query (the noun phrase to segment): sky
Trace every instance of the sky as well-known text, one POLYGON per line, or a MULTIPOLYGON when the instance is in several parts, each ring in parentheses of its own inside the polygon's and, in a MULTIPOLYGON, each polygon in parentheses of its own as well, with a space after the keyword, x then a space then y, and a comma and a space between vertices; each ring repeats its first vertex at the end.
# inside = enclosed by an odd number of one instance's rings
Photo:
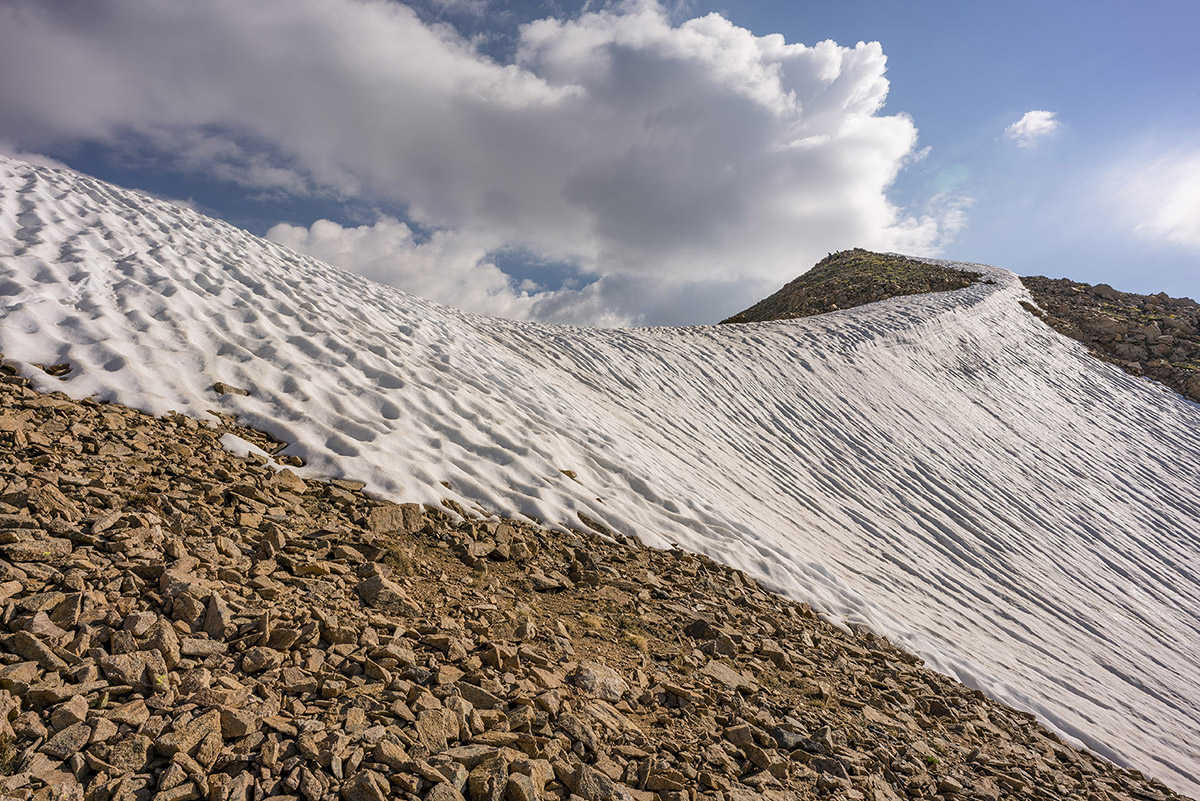
POLYGON ((960 0, 797 2, 499 2, 495 0, 189 0, 0 0, 0 153, 55 163, 189 206, 339 266, 443 303, 498 316, 587 325, 704 325, 733 314, 797 276, 829 252, 856 246, 993 264, 1019 272, 1110 284, 1125 291, 1200 296, 1200 7, 1191 0, 973 3, 960 0))

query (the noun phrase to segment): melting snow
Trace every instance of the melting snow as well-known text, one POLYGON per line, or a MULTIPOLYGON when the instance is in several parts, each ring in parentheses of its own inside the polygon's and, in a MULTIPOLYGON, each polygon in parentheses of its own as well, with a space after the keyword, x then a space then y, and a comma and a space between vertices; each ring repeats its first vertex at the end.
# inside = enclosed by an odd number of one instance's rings
POLYGON ((370 491, 393 499, 435 502, 446 495, 487 509, 576 526, 579 512, 657 547, 675 543, 734 565, 844 621, 866 623, 925 657, 933 666, 1041 718, 1062 733, 1117 762, 1141 768, 1186 792, 1200 793, 1200 407, 1090 357, 1018 307, 1027 296, 1012 273, 977 265, 993 282, 950 293, 908 297, 805 320, 731 327, 601 330, 526 324, 468 315, 341 272, 204 216, 73 174, 0 158, 0 349, 43 388, 110 399, 157 413, 222 410, 280 437, 317 472, 366 480, 370 491), (29 365, 64 362, 77 366, 62 382, 29 365), (254 390, 249 397, 212 393, 215 380, 254 390))

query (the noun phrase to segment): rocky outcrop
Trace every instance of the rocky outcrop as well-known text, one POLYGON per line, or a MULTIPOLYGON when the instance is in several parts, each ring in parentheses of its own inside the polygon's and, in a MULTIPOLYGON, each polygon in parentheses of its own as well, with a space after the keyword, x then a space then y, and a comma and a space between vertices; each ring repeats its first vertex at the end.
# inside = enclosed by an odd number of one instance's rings
POLYGON ((177 415, 156 419, 123 407, 38 393, 11 374, 0 385, 0 796, 27 799, 276 801, 479 801, 649 801, 932 798, 1165 799, 1177 797, 1161 785, 1068 747, 1024 714, 989 701, 866 631, 845 631, 821 621, 808 607, 770 594, 739 572, 682 551, 652 551, 607 530, 549 531, 512 519, 468 517, 450 501, 442 508, 385 503, 368 497, 354 480, 314 481, 219 446, 226 431, 276 451, 278 444, 225 418, 214 427, 177 415))
POLYGON ((857 248, 831 254, 777 292, 749 308, 727 319, 722 323, 744 323, 799 318, 862 305, 898 296, 964 288, 980 278, 980 274, 966 272, 934 265, 897 255, 876 253, 857 248))
POLYGON ((1085 344, 1093 355, 1118 366, 1133 375, 1144 376, 1160 381, 1191 400, 1200 401, 1200 305, 1188 298, 1172 298, 1165 294, 1141 295, 1117 291, 1107 284, 1091 285, 1068 280, 1034 276, 1021 278, 1037 305, 1026 308, 1059 332, 1085 344))

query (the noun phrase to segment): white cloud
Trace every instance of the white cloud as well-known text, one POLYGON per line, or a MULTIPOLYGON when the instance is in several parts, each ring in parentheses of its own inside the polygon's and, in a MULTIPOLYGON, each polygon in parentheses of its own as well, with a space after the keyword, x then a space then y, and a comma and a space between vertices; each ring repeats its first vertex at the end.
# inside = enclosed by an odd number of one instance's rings
POLYGON ((0 154, 32 164, 40 166, 61 169, 66 169, 67 165, 57 160, 39 153, 24 151, 8 141, 0 139, 0 154))
POLYGON ((1181 149, 1166 154, 1129 161, 1110 171, 1103 195, 1115 199, 1120 218, 1136 234, 1147 239, 1200 250, 1200 149, 1181 149))
MULTIPOLYGON (((757 36, 714 14, 673 26, 659 4, 644 0, 566 20, 548 19, 523 26, 515 63, 496 64, 444 25, 428 27, 406 5, 378 0, 195 0, 184 5, 145 0, 99 0, 86 4, 12 0, 0 7, 0 134, 27 148, 50 148, 86 141, 154 153, 161 164, 272 192, 325 194, 404 210, 410 219, 455 241, 525 250, 547 261, 573 264, 581 276, 604 279, 596 290, 616 317, 664 322, 702 313, 722 314, 791 278, 830 250, 857 245, 922 252, 935 252, 962 216, 906 215, 885 194, 898 171, 913 157, 917 133, 911 118, 880 113, 888 88, 880 45, 789 44, 779 35, 757 36)), ((483 287, 499 287, 495 264, 438 244, 434 238, 393 261, 343 252, 344 263, 400 286, 427 285, 434 268, 414 278, 406 273, 436 256, 459 260, 445 267, 449 275, 478 275, 483 287)), ((344 235, 342 247, 376 247, 381 233, 344 235)), ((511 302, 533 315, 550 307, 516 295, 511 302)), ((311 231, 296 246, 316 249, 311 231)))
POLYGON ((1004 132, 1005 137, 1013 140, 1021 147, 1031 147, 1035 145, 1041 140, 1052 135, 1062 127, 1062 123, 1056 118, 1056 113, 1044 110, 1032 110, 1027 112, 1017 121, 1007 126, 1004 132))
POLYGON ((571 324, 622 325, 631 321, 607 309, 601 282, 595 282, 581 289, 546 290, 530 282, 517 283, 487 258, 497 244, 478 241, 461 232, 438 231, 419 243, 407 223, 386 216, 372 225, 345 227, 328 220, 318 220, 309 227, 279 224, 267 231, 267 238, 338 267, 358 273, 376 281, 393 284, 409 292, 471 312, 515 319, 530 319, 571 324))

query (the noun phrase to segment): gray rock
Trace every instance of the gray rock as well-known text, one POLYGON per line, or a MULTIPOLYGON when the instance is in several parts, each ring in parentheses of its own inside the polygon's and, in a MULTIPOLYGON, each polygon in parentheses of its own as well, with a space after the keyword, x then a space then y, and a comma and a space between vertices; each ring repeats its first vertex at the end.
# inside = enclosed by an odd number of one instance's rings
POLYGON ((617 703, 629 690, 629 685, 617 671, 603 664, 591 661, 587 661, 580 664, 572 675, 573 683, 580 689, 587 693, 594 695, 610 703, 617 703))

